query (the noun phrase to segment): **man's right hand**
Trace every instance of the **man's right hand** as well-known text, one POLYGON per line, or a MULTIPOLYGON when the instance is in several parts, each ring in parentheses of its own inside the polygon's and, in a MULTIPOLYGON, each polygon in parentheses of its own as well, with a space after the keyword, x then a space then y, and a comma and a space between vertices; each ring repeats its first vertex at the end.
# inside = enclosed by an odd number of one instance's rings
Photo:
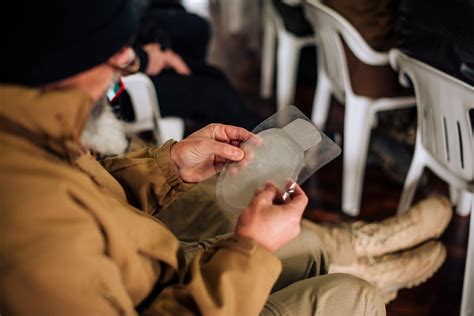
POLYGON ((242 213, 239 217, 235 233, 238 236, 242 236, 253 239, 272 252, 274 252, 298 235, 300 231, 300 224, 303 212, 308 202, 308 198, 300 187, 296 185, 294 194, 291 199, 280 205, 275 204, 281 194, 274 185, 267 184, 263 190, 256 195, 248 207, 242 213))

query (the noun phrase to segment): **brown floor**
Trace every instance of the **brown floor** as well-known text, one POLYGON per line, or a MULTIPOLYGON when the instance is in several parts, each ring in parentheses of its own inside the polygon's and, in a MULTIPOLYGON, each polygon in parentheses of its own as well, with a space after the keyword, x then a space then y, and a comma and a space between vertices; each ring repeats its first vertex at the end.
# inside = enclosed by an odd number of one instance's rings
MULTIPOLYGON (((459 315, 469 222, 469 218, 456 215, 441 239, 448 248, 448 257, 441 269, 429 280, 417 288, 400 291, 397 299, 387 306, 388 315, 459 315)), ((305 214, 306 217, 319 222, 329 222, 352 221, 359 219, 368 220, 379 220, 394 214, 401 191, 401 185, 393 182, 379 169, 374 167, 367 167, 362 202, 362 211, 359 217, 351 218, 342 214, 340 210, 342 160, 341 156, 320 170, 304 184, 304 188, 310 199, 310 204, 305 214)), ((271 115, 275 110, 275 99, 262 100, 259 96, 260 62, 260 50, 248 48, 251 40, 249 31, 234 35, 228 34, 221 23, 219 1, 210 1, 209 7, 214 36, 210 48, 209 62, 220 67, 228 76, 234 85, 253 109, 264 117, 271 115)), ((418 190, 416 201, 432 193, 447 194, 447 186, 434 175, 427 172, 427 180, 418 190)), ((314 89, 312 85, 298 83, 295 104, 308 115, 310 114, 314 89)), ((329 130, 341 131, 344 108, 340 105, 333 104, 327 126, 329 130)), ((254 32, 260 32, 259 24, 245 28, 254 32)), ((202 4, 206 0, 193 0, 202 4)))

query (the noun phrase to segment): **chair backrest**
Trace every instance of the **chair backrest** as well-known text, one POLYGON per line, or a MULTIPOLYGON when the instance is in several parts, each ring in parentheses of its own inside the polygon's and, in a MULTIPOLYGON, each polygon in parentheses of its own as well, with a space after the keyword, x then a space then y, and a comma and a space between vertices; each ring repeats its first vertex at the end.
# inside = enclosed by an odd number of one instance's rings
POLYGON ((457 177, 469 181, 474 180, 474 159, 473 155, 474 145, 472 130, 473 126, 469 116, 469 110, 474 108, 474 87, 467 84, 403 53, 397 49, 392 49, 390 53, 390 61, 393 68, 400 71, 401 84, 408 85, 407 76, 415 89, 418 118, 417 136, 421 144, 430 155, 440 164, 457 177))
POLYGON ((126 124, 127 130, 132 133, 136 133, 148 130, 152 130, 158 144, 162 143, 162 136, 159 128, 161 116, 155 88, 152 82, 145 74, 138 73, 133 75, 123 77, 122 79, 126 90, 130 97, 135 116, 135 121, 126 124))
POLYGON ((284 23, 282 18, 278 13, 274 7, 272 1, 273 0, 264 0, 263 3, 263 22, 270 21, 275 24, 276 28, 279 30, 285 30, 284 23))
POLYGON ((341 37, 357 58, 363 62, 370 65, 388 65, 388 54, 375 51, 368 45, 357 30, 343 17, 338 13, 320 2, 320 0, 307 0, 305 4, 305 13, 320 41, 321 48, 318 52, 318 67, 322 66, 331 82, 335 94, 343 98, 348 94, 353 94, 346 58, 341 37))

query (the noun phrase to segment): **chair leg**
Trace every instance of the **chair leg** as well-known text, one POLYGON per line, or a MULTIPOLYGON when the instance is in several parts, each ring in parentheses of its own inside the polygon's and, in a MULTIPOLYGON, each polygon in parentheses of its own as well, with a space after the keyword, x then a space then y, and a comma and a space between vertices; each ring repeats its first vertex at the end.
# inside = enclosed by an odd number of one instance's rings
POLYGON ((373 117, 374 114, 370 112, 370 103, 360 100, 346 100, 346 105, 344 121, 343 168, 342 208, 343 212, 349 215, 356 216, 360 213, 360 206, 364 177, 368 147, 373 117))
POLYGON ((276 30, 275 26, 271 20, 271 17, 265 16, 264 27, 263 41, 261 69, 261 73, 260 94, 262 98, 269 98, 272 94, 273 83, 274 69, 275 53, 276 35, 276 30))
POLYGON ((243 17, 244 13, 244 0, 234 0, 232 1, 223 1, 226 3, 224 7, 226 12, 225 13, 225 17, 227 21, 227 31, 231 34, 237 34, 241 32, 243 28, 244 21, 243 17))
POLYGON ((318 65, 318 72, 317 85, 316 89, 313 103, 312 116, 312 120, 316 126, 320 129, 324 129, 327 119, 330 105, 331 95, 331 84, 325 72, 321 69, 323 65, 318 65))
POLYGON ((277 110, 280 110, 284 107, 292 104, 294 100, 296 82, 296 78, 299 56, 301 47, 295 38, 291 35, 285 32, 279 32, 278 37, 277 71, 277 110))
POLYGON ((461 193, 456 204, 456 210, 458 215, 462 216, 466 216, 470 214, 474 195, 473 193, 466 191, 461 191, 461 193))
POLYGON ((457 203, 460 193, 459 189, 452 185, 449 185, 449 191, 450 201, 452 205, 458 204, 457 203))
POLYGON ((474 293, 474 218, 473 214, 474 208, 474 202, 471 202, 471 212, 468 243, 467 250, 464 280, 463 290, 460 315, 465 316, 474 315, 474 299, 473 301, 474 293))
POLYGON ((408 210, 411 204, 418 185, 419 181, 421 177, 425 166, 423 162, 424 158, 422 157, 423 153, 419 150, 418 151, 416 145, 415 151, 410 167, 409 171, 406 178, 401 196, 398 207, 398 215, 408 210))

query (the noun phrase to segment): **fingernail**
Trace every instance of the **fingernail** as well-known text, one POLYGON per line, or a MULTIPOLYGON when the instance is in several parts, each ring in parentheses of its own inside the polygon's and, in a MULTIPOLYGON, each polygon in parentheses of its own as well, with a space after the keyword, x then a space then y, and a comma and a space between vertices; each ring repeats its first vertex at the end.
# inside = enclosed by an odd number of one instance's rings
POLYGON ((233 155, 233 157, 238 158, 243 158, 243 152, 240 150, 234 150, 233 155))

